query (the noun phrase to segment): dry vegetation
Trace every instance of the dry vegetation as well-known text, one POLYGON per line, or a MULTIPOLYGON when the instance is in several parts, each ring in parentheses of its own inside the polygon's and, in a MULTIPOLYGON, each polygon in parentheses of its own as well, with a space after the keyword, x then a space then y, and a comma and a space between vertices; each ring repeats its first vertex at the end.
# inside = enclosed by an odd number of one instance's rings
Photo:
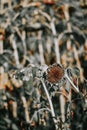
POLYGON ((0 130, 87 130, 87 67, 87 5, 87 0, 45 0, 41 1, 33 0, 2 0, 0 3, 0 130))

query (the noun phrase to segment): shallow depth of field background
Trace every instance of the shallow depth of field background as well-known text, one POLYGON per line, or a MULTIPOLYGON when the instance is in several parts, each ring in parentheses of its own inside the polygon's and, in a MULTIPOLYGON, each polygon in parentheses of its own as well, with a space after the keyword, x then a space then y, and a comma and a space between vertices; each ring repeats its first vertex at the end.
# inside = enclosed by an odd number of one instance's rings
MULTIPOLYGON (((59 130, 87 130, 87 68, 87 0, 0 0, 0 130, 52 130, 57 130, 54 119, 56 119, 59 130), (70 68, 70 77, 73 83, 78 87, 81 94, 76 93, 74 90, 68 88, 65 83, 62 90, 58 89, 56 91, 55 86, 57 85, 51 83, 47 85, 47 89, 51 98, 53 104, 56 117, 52 117, 52 115, 48 112, 47 108, 51 109, 50 108, 47 96, 43 89, 40 81, 34 77, 35 75, 36 76, 33 69, 29 70, 25 69, 29 67, 29 65, 33 66, 33 65, 41 67, 40 69, 44 70, 44 65, 47 66, 51 70, 52 64, 58 64, 63 65, 64 69, 70 68), (60 102, 60 94, 55 94, 54 95, 55 91, 65 94, 63 96, 63 109, 64 113, 62 113, 60 102), (27 81, 30 75, 29 74, 33 75, 33 77, 29 79, 29 82, 27 81), (54 85, 52 89, 48 86, 54 85), (40 110, 41 108, 45 108, 47 110, 40 110), (14 78, 16 74, 19 78, 14 78), (68 99, 68 98, 70 98, 70 103, 68 99)), ((61 76, 56 74, 51 79, 57 76, 61 76)), ((35 67, 35 72, 37 71, 35 67)))

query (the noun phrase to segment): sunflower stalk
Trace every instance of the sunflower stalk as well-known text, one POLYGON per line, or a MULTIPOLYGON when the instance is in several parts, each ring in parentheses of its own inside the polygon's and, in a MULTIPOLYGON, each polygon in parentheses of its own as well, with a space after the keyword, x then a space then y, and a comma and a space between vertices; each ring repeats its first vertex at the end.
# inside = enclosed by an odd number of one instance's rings
POLYGON ((26 100, 24 96, 21 97, 21 98, 25 112, 25 118, 27 123, 31 122, 30 121, 29 117, 28 106, 26 100))
POLYGON ((42 43, 41 39, 42 31, 39 31, 38 34, 39 46, 38 45, 40 56, 41 65, 44 64, 45 64, 44 55, 42 43))
MULTIPOLYGON (((67 4, 64 5, 64 10, 63 10, 65 17, 65 18, 67 22, 67 28, 68 32, 72 32, 71 23, 68 21, 70 21, 69 10, 69 5, 67 4)), ((67 42, 67 49, 71 48, 71 43, 70 38, 67 42)), ((73 38, 72 34, 70 37, 71 38, 73 38)))
POLYGON ((61 112, 61 116, 62 122, 65 122, 65 100, 63 95, 61 94, 59 98, 60 100, 60 104, 61 112))
MULTIPOLYGON (((0 88, 1 90, 4 86, 4 67, 2 65, 0 68, 0 79, 1 77, 0 82, 0 88)), ((3 41, 4 40, 0 39, 0 54, 3 54, 4 49, 3 48, 3 41)), ((1 35, 2 37, 4 36, 2 35, 1 35)))
POLYGON ((15 118, 17 118, 17 102, 13 101, 15 102, 12 102, 12 110, 14 111, 12 111, 14 119, 15 118))
POLYGON ((56 130, 58 130, 57 120, 55 119, 56 117, 54 109, 51 98, 45 84, 43 80, 41 80, 43 87, 47 96, 49 103, 51 111, 52 116, 53 118, 53 122, 54 120, 56 130))
MULTIPOLYGON (((60 57, 59 46, 59 42, 58 42, 61 36, 61 34, 58 40, 57 35, 57 34, 54 22, 54 18, 51 22, 51 28, 53 33, 54 39, 55 49, 56 59, 57 63, 61 64, 60 63, 60 57)), ((60 95, 59 100, 60 98, 60 106, 61 112, 61 116, 63 123, 65 120, 65 108, 64 110, 65 106, 65 99, 63 95, 60 95)))
POLYGON ((26 57, 27 52, 26 41, 26 32, 24 31, 22 31, 22 40, 24 52, 24 57, 23 58, 22 65, 24 65, 26 61, 25 57, 26 57))
MULTIPOLYGON (((69 5, 67 4, 64 5, 64 10, 63 10, 65 17, 65 18, 67 22, 67 30, 68 32, 72 32, 71 25, 69 21, 70 20, 69 11, 69 5)), ((63 95, 61 95, 60 98, 60 103, 62 116, 62 121, 65 122, 65 100, 63 95)), ((70 38, 67 42, 67 49, 70 49, 71 47, 71 43, 70 38)), ((71 98, 71 96, 70 94, 72 93, 69 94, 71 98)), ((72 36, 69 37, 72 38, 72 36)), ((63 89, 64 89, 64 88, 63 87, 63 89)))
POLYGON ((39 9, 39 13, 45 17, 47 18, 47 19, 50 23, 51 28, 53 35, 54 38, 53 38, 55 46, 56 62, 59 63, 60 63, 60 58, 59 45, 58 41, 57 34, 54 21, 55 21, 54 16, 51 20, 51 18, 47 13, 43 12, 40 10, 39 9))
MULTIPOLYGON (((21 35, 20 31, 18 27, 14 27, 15 30, 20 38, 21 38, 23 46, 24 54, 22 62, 22 66, 25 64, 26 58, 25 58, 27 53, 26 40, 26 32, 24 31, 23 30, 21 35)), ((24 19, 23 21, 22 19, 23 25, 25 23, 24 19)))
POLYGON ((58 41, 57 34, 54 21, 54 18, 53 18, 50 24, 51 25, 51 29, 54 37, 53 40, 54 40, 55 48, 56 60, 57 63, 60 63, 60 58, 59 45, 58 41))
MULTIPOLYGON (((55 47, 56 61, 56 62, 60 64, 60 57, 59 46, 59 42, 58 42, 61 36, 60 36, 58 40, 58 38, 55 26, 55 22, 54 24, 55 20, 55 18, 53 17, 50 21, 51 28, 53 35, 54 39, 53 37, 55 47)), ((64 110, 65 104, 65 100, 63 95, 60 95, 60 106, 61 112, 61 116, 63 123, 65 120, 65 108, 64 110)), ((50 8, 50 14, 51 12, 53 16, 53 12, 50 8)))
MULTIPOLYGON (((24 53, 26 56, 27 51, 26 44, 26 33, 24 29, 22 32, 21 40, 22 39, 24 49, 24 53)), ((23 17, 22 19, 22 23, 25 27, 26 21, 23 17)))
POLYGON ((14 50, 14 54, 16 65, 17 66, 19 67, 20 65, 19 58, 18 54, 17 47, 14 34, 13 33, 10 37, 10 40, 12 44, 12 46, 14 50))

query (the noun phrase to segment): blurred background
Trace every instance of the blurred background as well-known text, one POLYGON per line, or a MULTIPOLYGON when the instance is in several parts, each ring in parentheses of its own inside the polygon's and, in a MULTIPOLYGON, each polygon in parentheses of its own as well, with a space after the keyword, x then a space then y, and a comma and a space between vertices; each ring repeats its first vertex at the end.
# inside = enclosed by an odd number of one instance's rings
MULTIPOLYGON (((26 130, 31 129, 35 130, 44 129, 42 130, 55 129, 53 124, 51 128, 49 122, 47 127, 45 127, 45 121, 40 122, 35 119, 32 123, 27 125, 26 121, 29 120, 26 116, 18 114, 17 116, 17 111, 23 111, 31 117, 32 114, 36 108, 30 107, 31 103, 35 105, 34 100, 31 95, 26 95, 23 85, 28 86, 23 80, 13 79, 9 78, 9 73, 15 75, 16 71, 25 68, 30 64, 37 66, 47 65, 48 66, 52 65, 55 63, 62 64, 65 69, 69 67, 74 69, 74 78, 72 78, 73 82, 78 86, 83 96, 85 96, 85 100, 87 103, 87 5, 87 0, 0 0, 0 90, 1 96, 0 94, 1 99, 0 104, 1 115, 3 119, 2 122, 0 119, 0 126, 1 130, 26 130), (30 110, 25 111, 25 109, 18 108, 16 107, 20 101, 20 107, 24 105, 28 104, 28 108, 25 108, 30 110), (20 95, 24 95, 25 99, 22 96, 22 99, 20 95), (5 123, 7 126, 6 128, 4 127, 5 123), (37 126, 41 123, 40 127, 37 126)), ((70 119, 70 122, 68 123, 71 127, 66 129, 68 130, 72 129, 77 130, 87 130, 86 124, 87 118, 87 104, 85 103, 86 108, 80 105, 81 110, 78 106, 75 105, 78 102, 75 102, 73 110, 76 118, 70 119), (86 115, 83 120, 80 120, 84 114, 86 115), (77 124, 72 123, 72 120, 77 122, 77 124), (75 109, 79 110, 79 112, 76 112, 75 109), (81 121, 82 125, 79 125, 81 121), (80 111, 82 112, 80 116, 80 111)), ((49 113, 45 113, 44 118, 50 122, 50 115, 46 115, 49 113)), ((27 84, 29 84, 35 88, 36 82, 32 84, 33 80, 27 84)), ((39 93, 37 96, 44 92, 39 87, 39 93)), ((53 98, 54 105, 56 103, 55 98, 53 98)), ((30 87, 27 91, 31 91, 30 87)), ((76 98, 75 93, 71 92, 74 93, 74 98, 76 98)), ((43 98, 44 102, 47 101, 43 98)), ((37 103, 39 101, 36 101, 36 105, 37 103)), ((62 127, 59 129, 63 129, 62 127)), ((67 95, 67 93, 64 94, 67 95)), ((56 106, 55 109, 56 111, 56 106)), ((65 126, 64 129, 65 130, 65 126)))

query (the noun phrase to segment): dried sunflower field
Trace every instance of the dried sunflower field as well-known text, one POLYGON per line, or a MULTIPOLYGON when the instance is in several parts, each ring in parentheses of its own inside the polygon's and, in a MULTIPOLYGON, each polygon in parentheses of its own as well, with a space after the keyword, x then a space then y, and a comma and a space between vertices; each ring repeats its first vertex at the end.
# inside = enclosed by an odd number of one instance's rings
POLYGON ((0 130, 87 130, 87 0, 0 0, 0 130))

